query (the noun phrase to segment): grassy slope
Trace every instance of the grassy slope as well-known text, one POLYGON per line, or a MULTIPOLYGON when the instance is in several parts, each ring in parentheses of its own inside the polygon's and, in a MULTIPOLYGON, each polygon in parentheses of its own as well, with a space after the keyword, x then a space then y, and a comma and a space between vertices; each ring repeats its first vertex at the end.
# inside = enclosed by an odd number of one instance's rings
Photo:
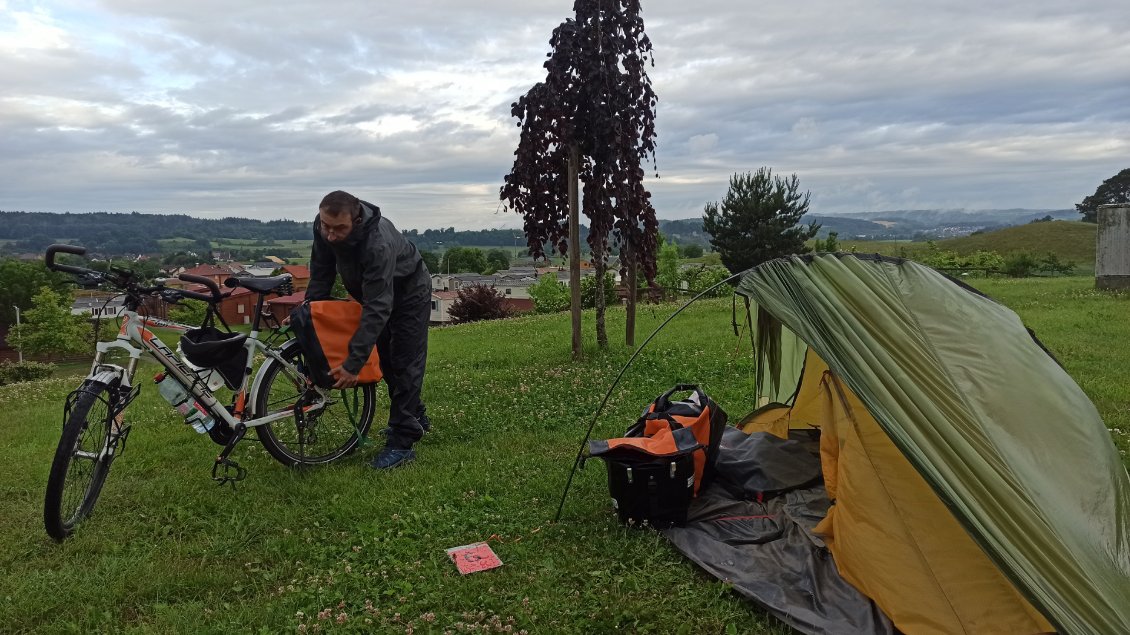
MULTIPOLYGON (((595 462, 578 475, 561 523, 551 523, 569 464, 601 395, 629 354, 621 345, 576 365, 569 362, 567 316, 561 314, 433 330, 426 397, 435 427, 419 446, 418 463, 390 474, 373 474, 362 462, 372 451, 326 468, 290 472, 272 461, 254 444, 244 444, 237 456, 252 472, 238 490, 217 489, 206 476, 215 447, 178 422, 150 386, 130 414, 136 427, 125 456, 115 465, 96 513, 67 544, 55 545, 44 535, 40 521, 43 487, 58 435, 59 407, 74 378, 0 388, 0 443, 9 450, 0 470, 7 494, 0 501, 0 595, 5 631, 279 632, 315 621, 318 611, 349 614, 343 626, 322 622, 341 632, 435 630, 508 623, 533 632, 717 632, 782 633, 789 631, 692 566, 655 534, 620 528, 609 510, 603 468, 595 462), (487 539, 506 565, 495 571, 460 578, 443 549, 487 539)), ((1130 326, 1122 319, 1128 297, 1095 294, 1086 279, 984 282, 985 290, 1015 307, 1096 401, 1124 454, 1130 447, 1130 391, 1120 379, 1130 344, 1130 326)), ((700 382, 735 418, 746 412, 751 370, 745 344, 732 336, 728 300, 694 306, 653 342, 628 373, 596 428, 595 438, 618 437, 646 402, 677 381, 700 382)), ((641 310, 640 340, 673 309, 668 306, 641 310)), ((612 341, 622 337, 622 313, 611 313, 612 341)))
POLYGON ((1074 262, 1079 265, 1093 265, 1095 257, 1096 224, 1068 221, 1053 222, 1035 223, 1011 227, 992 232, 944 240, 938 243, 939 247, 964 254, 982 250, 991 250, 1003 253, 1015 251, 1029 251, 1039 254, 1054 252, 1062 259, 1074 262))
MULTIPOLYGON (((1062 261, 1074 262, 1081 273, 1093 271, 1095 255, 1095 224, 1070 221, 1025 224, 975 235, 936 241, 936 247, 966 255, 981 250, 995 251, 1002 254, 1019 251, 1028 251, 1040 255, 1050 252, 1057 254, 1062 261)), ((927 249, 926 243, 903 241, 840 241, 842 251, 856 250, 861 253, 880 253, 886 255, 904 255, 911 257, 927 249)))

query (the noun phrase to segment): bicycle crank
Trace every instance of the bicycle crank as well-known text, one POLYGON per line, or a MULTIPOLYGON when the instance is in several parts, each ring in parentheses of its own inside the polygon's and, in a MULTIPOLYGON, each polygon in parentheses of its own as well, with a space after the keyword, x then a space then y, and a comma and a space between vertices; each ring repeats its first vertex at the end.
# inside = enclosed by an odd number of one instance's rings
POLYGON ((233 490, 236 483, 245 479, 247 475, 247 470, 228 457, 246 433, 247 428, 243 423, 239 423, 235 427, 221 454, 217 456, 212 469, 212 480, 221 486, 228 483, 232 484, 233 490))

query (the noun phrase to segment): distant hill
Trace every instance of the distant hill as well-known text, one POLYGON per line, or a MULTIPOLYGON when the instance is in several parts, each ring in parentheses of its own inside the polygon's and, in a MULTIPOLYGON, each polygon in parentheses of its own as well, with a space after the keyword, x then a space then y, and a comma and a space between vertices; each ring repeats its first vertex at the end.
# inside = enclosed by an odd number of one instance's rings
POLYGON ((835 231, 840 238, 855 237, 884 237, 890 233, 888 226, 876 222, 844 216, 818 215, 806 214, 803 219, 806 223, 815 222, 821 225, 818 237, 825 238, 830 232, 835 231))
POLYGON ((1034 220, 1049 217, 1053 220, 1077 221, 1080 217, 1075 209, 999 209, 977 210, 924 210, 896 210, 816 216, 808 215, 822 224, 821 236, 825 236, 828 231, 837 231, 840 238, 889 239, 939 239, 968 235, 974 232, 1026 224, 1034 220), (855 222, 868 223, 861 226, 855 222))
POLYGON ((103 253, 108 255, 160 253, 160 239, 181 238, 199 242, 198 250, 208 250, 208 241, 217 237, 228 237, 267 240, 310 239, 313 224, 286 220, 262 221, 238 218, 202 219, 179 214, 103 213, 49 213, 0 211, 0 238, 9 252, 42 252, 45 247, 54 242, 80 243, 91 253, 103 253))
MULTIPOLYGON (((945 239, 1012 226, 1021 225, 1050 216, 1054 220, 1078 221, 1080 215, 1073 209, 1047 210, 1043 209, 953 210, 897 210, 840 214, 806 214, 801 221, 805 224, 815 222, 821 226, 817 237, 824 238, 831 232, 836 232, 840 240, 908 240, 945 239)), ((709 245, 709 236, 703 232, 701 218, 660 221, 660 233, 681 245, 690 244, 709 245)))
MULTIPOLYGON (((54 242, 82 243, 91 253, 109 256, 166 253, 184 249, 203 254, 225 242, 240 241, 249 248, 259 246, 277 250, 272 241, 303 242, 302 251, 312 236, 312 223, 283 220, 265 222, 241 218, 205 219, 179 214, 102 213, 66 214, 0 211, 0 254, 41 253, 46 246, 54 242)), ((1079 217, 1075 210, 1004 209, 1000 210, 899 210, 830 215, 806 214, 804 224, 815 222, 822 225, 818 236, 822 238, 835 230, 841 242, 856 240, 941 240, 1012 226, 1026 227, 1031 220, 1048 217, 1076 222, 1079 217)), ((459 231, 449 228, 404 231, 405 235, 422 250, 442 251, 457 246, 524 248, 525 239, 520 229, 502 229, 459 231)), ((709 249, 710 243, 700 218, 659 220, 659 230, 668 239, 682 245, 700 245, 709 249)), ((581 225, 582 245, 587 238, 587 227, 581 225)), ((1092 244, 1089 258, 1093 259, 1092 244)))
POLYGON ((681 245, 699 245, 709 249, 709 236, 703 230, 702 218, 671 220, 659 220, 659 231, 665 238, 681 245))
POLYGON ((991 250, 1002 254, 1017 251, 1029 251, 1037 254, 1054 253, 1063 261, 1070 261, 1083 268, 1093 268, 1095 259, 1096 225, 1077 221, 1059 221, 1024 224, 995 231, 940 241, 936 244, 939 248, 966 254, 981 250, 991 250))
MULTIPOLYGON (((215 248, 232 249, 229 243, 240 242, 247 249, 264 246, 267 251, 279 250, 272 241, 303 241, 303 251, 308 252, 308 241, 312 239, 312 222, 284 220, 263 221, 241 218, 203 219, 180 214, 100 213, 52 213, 0 211, 0 253, 13 254, 42 253, 47 245, 58 242, 81 244, 93 255, 111 256, 166 253, 183 250, 204 254, 215 248)), ((520 229, 506 230, 501 229, 458 231, 451 227, 441 229, 409 230, 402 233, 422 250, 442 250, 457 246, 496 247, 524 247, 525 239, 520 229)), ((587 228, 582 227, 582 240, 587 236, 587 228)))
MULTIPOLYGON (((1095 257, 1096 225, 1079 221, 1056 221, 1025 224, 966 236, 935 241, 935 246, 939 249, 968 255, 979 250, 994 251, 1003 255, 1015 252, 1030 252, 1040 256, 1053 252, 1061 261, 1074 263, 1080 273, 1093 270, 1095 257)), ((840 240, 840 250, 914 258, 928 249, 927 243, 922 241, 874 241, 840 240)))

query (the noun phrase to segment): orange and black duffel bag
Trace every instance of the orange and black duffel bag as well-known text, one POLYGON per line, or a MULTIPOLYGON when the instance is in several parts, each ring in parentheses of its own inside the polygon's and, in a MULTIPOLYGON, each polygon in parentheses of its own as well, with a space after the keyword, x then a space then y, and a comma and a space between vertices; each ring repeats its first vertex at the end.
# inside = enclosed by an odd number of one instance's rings
MULTIPOLYGON (((302 349, 308 374, 319 387, 330 388, 335 382, 329 370, 343 364, 348 357, 350 342, 360 323, 362 307, 359 303, 351 300, 316 300, 302 303, 291 312, 290 320, 291 328, 302 349)), ((359 383, 375 383, 382 378, 377 351, 375 347, 358 375, 359 383)))
POLYGON ((639 420, 621 438, 589 442, 589 455, 604 460, 608 472, 609 488, 614 506, 621 521, 629 524, 646 522, 659 527, 684 524, 691 501, 712 476, 722 435, 727 422, 727 414, 695 385, 677 385, 659 397, 645 409, 639 420), (672 401, 673 394, 690 391, 691 395, 684 400, 672 401))

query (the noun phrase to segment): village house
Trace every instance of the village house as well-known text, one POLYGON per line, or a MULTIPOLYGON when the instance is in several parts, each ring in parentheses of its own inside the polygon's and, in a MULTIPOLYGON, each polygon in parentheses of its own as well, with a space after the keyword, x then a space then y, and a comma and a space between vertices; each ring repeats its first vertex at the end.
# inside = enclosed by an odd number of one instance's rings
POLYGON ((430 323, 434 325, 451 324, 453 320, 449 313, 449 310, 457 298, 458 292, 454 291, 444 291, 433 291, 432 295, 431 304, 430 323))
POLYGON ((285 296, 272 298, 265 301, 264 312, 270 314, 280 325, 284 319, 289 317, 290 313, 305 300, 305 288, 285 296))
POLYGON ((294 291, 303 291, 308 287, 311 275, 308 267, 301 265, 285 265, 274 272, 278 275, 289 274, 292 279, 292 287, 294 291))
POLYGON ((76 297, 71 304, 71 315, 88 316, 92 318, 113 318, 121 314, 125 309, 123 296, 107 294, 89 294, 76 297))
POLYGON ((237 274, 230 265, 218 265, 202 264, 191 268, 185 269, 177 268, 167 272, 169 276, 165 281, 165 286, 175 288, 186 288, 194 284, 180 280, 177 276, 181 274, 188 274, 208 278, 222 286, 224 281, 229 277, 237 274))

